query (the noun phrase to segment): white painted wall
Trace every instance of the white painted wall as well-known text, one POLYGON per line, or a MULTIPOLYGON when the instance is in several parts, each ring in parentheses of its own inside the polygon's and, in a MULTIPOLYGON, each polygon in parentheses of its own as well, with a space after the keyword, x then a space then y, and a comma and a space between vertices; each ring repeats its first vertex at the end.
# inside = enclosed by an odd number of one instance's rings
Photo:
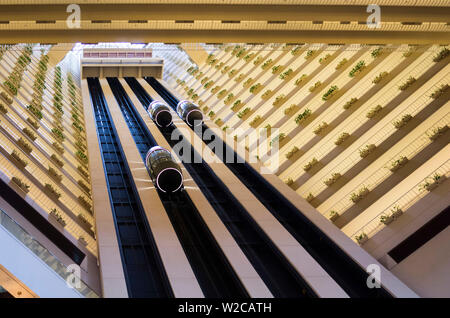
POLYGON ((450 297, 450 250, 449 246, 450 238, 450 227, 448 227, 437 235, 393 268, 390 270, 392 272, 422 297, 450 297))

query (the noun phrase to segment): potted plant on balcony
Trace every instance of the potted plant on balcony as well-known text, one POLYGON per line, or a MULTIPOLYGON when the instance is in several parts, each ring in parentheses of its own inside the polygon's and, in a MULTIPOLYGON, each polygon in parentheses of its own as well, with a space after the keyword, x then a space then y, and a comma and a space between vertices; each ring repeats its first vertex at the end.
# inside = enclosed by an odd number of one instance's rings
POLYGON ((449 49, 444 47, 433 59, 433 62, 439 62, 443 60, 450 55, 450 51, 449 49))
POLYGON ((327 101, 330 99, 338 92, 339 88, 335 85, 334 85, 330 87, 326 93, 322 96, 322 100, 327 101))
POLYGON ((381 105, 377 105, 377 106, 371 108, 367 114, 366 115, 367 118, 373 118, 382 110, 382 106, 381 105))
POLYGON ((367 157, 370 154, 376 149, 376 145, 374 144, 368 144, 359 150, 360 157, 363 158, 367 157))
POLYGON ((284 108, 284 113, 286 116, 290 115, 296 111, 298 107, 296 106, 298 105, 293 104, 291 105, 285 109, 284 108))
POLYGON ((0 113, 5 114, 9 111, 8 110, 1 102, 0 104, 0 113))
POLYGON ((28 136, 31 140, 35 141, 37 138, 36 134, 27 127, 24 127, 23 130, 22 130, 24 134, 28 136))
POLYGON ((262 99, 265 100, 269 99, 273 94, 272 90, 269 89, 265 91, 261 96, 262 99))
POLYGON ((272 59, 269 59, 265 61, 261 67, 264 71, 265 70, 273 64, 273 63, 272 59))
POLYGON ((387 225, 391 223, 393 223, 391 222, 395 219, 391 216, 393 215, 386 214, 384 214, 380 216, 380 223, 385 224, 383 225, 387 225))
POLYGON ((214 94, 218 92, 220 88, 221 87, 217 85, 216 87, 215 85, 215 87, 211 89, 211 93, 214 94))
POLYGON ((281 74, 279 76, 280 79, 284 80, 288 80, 292 76, 293 72, 292 68, 289 68, 289 69, 285 71, 281 74))
POLYGON ((89 174, 88 172, 83 166, 79 165, 78 164, 77 169, 80 173, 81 175, 87 179, 89 179, 89 174))
POLYGON ((17 143, 21 149, 22 148, 24 151, 25 152, 29 154, 32 152, 32 148, 30 144, 25 141, 22 137, 20 137, 17 142, 17 143))
POLYGON ((321 81, 316 81, 318 82, 315 82, 313 86, 309 87, 309 91, 312 92, 313 92, 319 87, 322 85, 321 81))
POLYGON ((56 208, 54 208, 49 212, 50 216, 54 218, 62 227, 64 227, 66 226, 66 222, 63 217, 56 208))
POLYGON ((237 100, 233 103, 233 107, 232 105, 231 110, 235 112, 236 111, 240 109, 240 106, 241 108, 243 104, 242 104, 241 100, 237 100))
POLYGON ((443 125, 445 126, 440 126, 436 127, 431 130, 431 133, 427 134, 429 139, 433 141, 437 139, 441 136, 445 134, 449 129, 448 125, 443 125))
POLYGON ((247 106, 244 110, 240 111, 237 115, 238 118, 242 119, 246 118, 246 116, 250 114, 251 109, 248 107, 247 106))
POLYGON ((347 110, 358 101, 358 98, 354 97, 352 98, 343 105, 343 107, 346 111, 347 110))
POLYGON ((48 168, 48 172, 51 177, 58 183, 60 183, 62 179, 62 175, 58 174, 56 170, 53 167, 49 166, 48 168))
POLYGON ((330 210, 329 217, 329 218, 331 222, 335 222, 339 217, 340 216, 339 213, 335 212, 337 211, 332 210, 331 212, 330 210))
POLYGON ((311 192, 307 195, 306 200, 308 202, 312 202, 315 198, 315 197, 311 192))
POLYGON ((359 234, 360 235, 355 236, 355 238, 358 244, 361 245, 365 243, 368 239, 368 237, 366 233, 363 232, 359 234))
POLYGON ((234 99, 234 95, 235 94, 232 93, 228 94, 224 101, 225 106, 226 105, 229 105, 233 100, 234 99))
POLYGON ((374 59, 382 55, 383 53, 383 48, 379 47, 379 48, 374 49, 371 53, 372 58, 374 58, 374 59))
POLYGON ((262 85, 259 83, 256 84, 250 87, 249 91, 251 92, 249 93, 256 94, 262 89, 262 85))
POLYGON ((391 216, 395 219, 399 218, 403 213, 403 210, 397 205, 395 205, 391 210, 391 216))
POLYGON ((78 184, 86 193, 90 194, 91 191, 89 187, 83 180, 79 179, 77 183, 78 183, 78 184))
POLYGON ((261 64, 264 58, 262 56, 258 56, 253 62, 255 66, 260 64, 260 62, 261 64))
POLYGON ((348 61, 346 58, 344 58, 336 65, 335 69, 338 70, 344 66, 348 61))
POLYGON ((234 79, 235 82, 239 82, 243 80, 245 76, 245 75, 244 73, 240 73, 242 74, 238 74, 240 75, 234 79))
POLYGON ((304 164, 303 170, 305 171, 309 171, 312 167, 318 163, 318 160, 314 157, 313 159, 312 157, 312 161, 311 159, 305 166, 304 164))
POLYGON ((81 245, 86 246, 88 245, 88 243, 84 237, 82 236, 80 236, 78 240, 78 241, 81 245))
POLYGON ((283 67, 280 65, 275 65, 277 66, 273 66, 272 69, 272 74, 277 74, 281 71, 283 67))
POLYGON ((406 81, 406 82, 399 86, 399 90, 404 91, 408 88, 415 82, 416 82, 416 79, 414 77, 410 76, 406 81))
POLYGON ((447 90, 448 90, 449 86, 448 84, 441 84, 430 96, 431 98, 436 99, 443 95, 447 90))
POLYGON ((325 64, 326 62, 330 60, 331 56, 331 54, 326 54, 325 56, 319 59, 319 63, 321 64, 325 64))
POLYGON ((289 178, 284 181, 286 185, 291 186, 295 183, 294 182, 293 179, 289 177, 289 178))
POLYGON ((13 99, 9 96, 9 94, 4 91, 3 90, 0 94, 1 97, 5 100, 8 105, 11 105, 13 103, 13 99))
POLYGON ((374 84, 377 84, 381 82, 381 80, 385 78, 389 73, 385 71, 384 71, 380 73, 372 80, 373 85, 374 84))
POLYGON ((30 186, 24 182, 20 178, 13 176, 15 177, 12 177, 11 181, 18 186, 18 188, 22 190, 23 192, 27 193, 29 192, 30 186))
POLYGON ((416 50, 417 52, 417 46, 409 46, 408 50, 401 55, 406 58, 411 56, 416 50))
POLYGON ((54 153, 53 155, 52 153, 51 158, 59 167, 63 167, 64 165, 63 161, 57 157, 54 153))
POLYGON ((322 133, 323 133, 324 130, 328 127, 328 123, 327 123, 324 121, 323 120, 321 124, 320 124, 313 130, 314 134, 318 135, 322 133))
POLYGON ((350 197, 350 200, 354 203, 356 203, 363 199, 369 192, 369 189, 365 186, 364 186, 356 192, 353 192, 350 197))
POLYGON ((78 150, 75 154, 77 158, 82 164, 87 165, 88 161, 88 158, 85 153, 80 150, 78 150))
POLYGON ((27 121, 31 126, 37 130, 37 128, 38 130, 40 126, 38 122, 29 117, 28 116, 27 121))
POLYGON ((261 119, 261 117, 262 116, 259 115, 255 116, 249 124, 252 127, 258 126, 257 125, 261 119))
POLYGON ((209 111, 208 115, 212 120, 215 116, 215 112, 211 110, 212 111, 209 111))
POLYGON ((365 61, 361 60, 356 64, 350 72, 349 75, 351 77, 353 77, 359 74, 366 68, 365 61))
POLYGON ((246 88, 250 87, 250 86, 253 82, 253 78, 249 78, 243 83, 243 87, 246 88))
POLYGON ((412 115, 408 114, 404 114, 401 119, 393 122, 393 124, 396 129, 400 129, 401 128, 405 125, 412 119, 412 115))
POLYGON ((324 184, 328 186, 330 186, 336 182, 341 176, 341 174, 339 173, 333 173, 332 172, 331 177, 330 177, 324 181, 324 184))
POLYGON ((431 191, 434 189, 445 180, 446 177, 437 173, 435 173, 430 179, 426 179, 424 183, 421 186, 421 188, 430 192, 431 191))
POLYGON ((237 70, 236 69, 232 69, 234 70, 231 70, 228 74, 230 78, 234 76, 236 74, 237 70))
POLYGON ((408 158, 405 156, 400 156, 399 158, 391 162, 389 168, 390 171, 394 172, 401 168, 402 167, 408 162, 408 158))
POLYGON ((334 144, 338 146, 339 145, 341 145, 349 136, 350 138, 350 134, 346 132, 342 132, 338 137, 334 143, 334 144))
POLYGON ((296 124, 298 125, 302 122, 306 120, 310 116, 312 112, 311 109, 307 108, 303 111, 303 112, 298 115, 295 119, 296 124))
POLYGON ((228 72, 231 67, 229 66, 225 66, 221 71, 222 74, 224 74, 228 72))
POLYGON ((56 138, 57 140, 61 142, 62 141, 66 138, 65 137, 61 131, 57 128, 54 128, 51 130, 53 134, 56 138))
POLYGON ((91 205, 86 198, 82 195, 81 195, 78 197, 78 201, 80 204, 82 206, 87 210, 91 212, 92 207, 91 205))
POLYGON ((293 146, 291 150, 285 155, 287 159, 289 159, 296 154, 299 150, 299 148, 297 146, 293 146))
POLYGON ((22 158, 20 154, 15 150, 13 150, 10 155, 15 165, 19 170, 23 170, 28 164, 28 162, 22 158))
POLYGON ((225 96, 227 92, 227 91, 226 89, 222 89, 217 95, 217 98, 220 99, 224 97, 225 97, 225 96))
POLYGON ((307 60, 314 56, 316 52, 315 50, 308 50, 305 56, 306 61, 307 60))
POLYGON ((56 190, 53 185, 47 183, 44 185, 45 191, 49 197, 53 198, 53 199, 57 200, 61 197, 61 193, 56 190))
POLYGON ((83 228, 88 230, 89 231, 93 230, 92 229, 92 225, 82 213, 80 213, 77 218, 79 219, 80 223, 80 224, 83 228))
POLYGON ((276 97, 274 102, 272 103, 274 107, 275 106, 279 106, 283 104, 286 100, 286 96, 283 94, 280 95, 276 97))
POLYGON ((275 145, 276 143, 281 144, 284 139, 286 138, 286 134, 285 133, 281 133, 279 134, 271 140, 270 145, 271 147, 275 145))
POLYGON ((30 112, 32 114, 38 119, 41 120, 43 117, 42 112, 36 107, 38 106, 32 105, 28 105, 27 108, 30 112))
POLYGON ((249 53, 251 54, 246 54, 243 58, 245 62, 249 62, 255 55, 255 53, 249 53))
POLYGON ((308 75, 307 74, 303 74, 297 79, 296 80, 294 84, 297 86, 300 86, 302 82, 305 82, 308 77, 308 75))
POLYGON ((291 53, 293 56, 297 56, 301 51, 301 46, 296 46, 295 48, 291 50, 291 53))

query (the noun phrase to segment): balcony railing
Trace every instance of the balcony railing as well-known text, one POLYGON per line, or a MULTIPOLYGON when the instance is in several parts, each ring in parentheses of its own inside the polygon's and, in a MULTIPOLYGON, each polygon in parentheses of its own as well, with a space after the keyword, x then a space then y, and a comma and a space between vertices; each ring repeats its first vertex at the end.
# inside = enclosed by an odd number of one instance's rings
MULTIPOLYGON (((0 226, 10 233, 12 235, 39 258, 59 276, 66 281, 73 273, 69 271, 65 265, 55 257, 52 253, 29 234, 18 224, 2 210, 0 208, 0 226)), ((80 279, 80 287, 73 286, 80 294, 87 298, 98 298, 99 296, 87 285, 80 279)))
POLYGON ((385 226, 380 220, 381 216, 385 216, 386 217, 390 215, 392 210, 396 209, 400 209, 404 212, 408 210, 412 206, 427 194, 427 191, 420 188, 422 184, 428 180, 433 178, 433 176, 437 174, 441 176, 449 177, 450 173, 450 159, 445 162, 426 177, 415 184, 410 188, 405 193, 400 196, 400 198, 391 204, 386 208, 372 218, 364 225, 349 236, 356 241, 356 237, 362 235, 366 234, 369 238, 371 237, 385 226))

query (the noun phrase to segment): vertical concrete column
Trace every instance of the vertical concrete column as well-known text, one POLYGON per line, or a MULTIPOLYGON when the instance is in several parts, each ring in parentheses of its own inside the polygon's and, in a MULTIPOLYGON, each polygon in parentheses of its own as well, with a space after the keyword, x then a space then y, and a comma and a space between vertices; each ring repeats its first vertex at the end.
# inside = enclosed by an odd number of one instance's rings
POLYGON ((156 190, 149 176, 144 163, 127 125, 122 115, 116 100, 106 79, 101 79, 100 81, 120 142, 122 146, 126 161, 127 161, 140 199, 165 270, 174 293, 175 297, 204 297, 193 271, 181 245, 174 229, 156 190))
POLYGON ((128 295, 124 272, 117 239, 117 235, 111 206, 107 186, 96 128, 95 120, 90 99, 87 80, 83 79, 81 84, 87 140, 89 160, 90 162, 89 166, 91 178, 93 204, 95 213, 99 263, 103 297, 126 298, 128 295))

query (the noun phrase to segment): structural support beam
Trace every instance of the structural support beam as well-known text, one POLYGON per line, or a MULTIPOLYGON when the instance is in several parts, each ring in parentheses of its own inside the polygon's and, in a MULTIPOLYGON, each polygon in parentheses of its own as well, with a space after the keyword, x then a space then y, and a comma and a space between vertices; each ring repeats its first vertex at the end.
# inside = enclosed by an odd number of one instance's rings
POLYGON ((348 44, 352 43, 369 44, 446 44, 450 42, 450 33, 442 32, 385 32, 369 31, 365 32, 353 31, 340 32, 332 31, 252 31, 184 30, 85 30, 75 29, 71 31, 65 30, 52 30, 38 31, 34 30, 12 31, 0 31, 0 41, 4 44, 27 43, 44 43, 77 42, 91 43, 104 42, 121 42, 144 43, 154 42, 177 43, 269 43, 339 43, 348 44))
MULTIPOLYGON (((320 5, 228 5, 206 4, 80 4, 82 20, 194 20, 281 21, 365 21, 370 14, 365 6, 337 5, 332 6, 320 5)), ((448 22, 450 7, 392 6, 381 6, 381 17, 383 22, 448 22)), ((0 12, 0 21, 13 21, 66 20, 71 13, 66 13, 67 5, 2 5, 0 12)))

